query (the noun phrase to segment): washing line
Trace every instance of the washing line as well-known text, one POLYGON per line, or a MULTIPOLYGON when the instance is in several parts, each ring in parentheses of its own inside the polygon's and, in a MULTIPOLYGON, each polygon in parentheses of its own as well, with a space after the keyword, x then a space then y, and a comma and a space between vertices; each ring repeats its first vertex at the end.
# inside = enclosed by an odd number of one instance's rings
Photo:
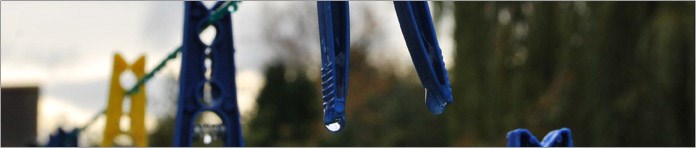
MULTIPOLYGON (((152 70, 146 74, 143 78, 138 80, 134 86, 127 91, 126 90, 126 95, 130 95, 138 92, 140 87, 147 82, 166 65, 169 60, 175 59, 180 51, 181 53, 182 46, 180 46, 173 51, 164 59, 152 70)), ((203 28, 207 27, 211 25, 222 17, 225 11, 229 11, 229 7, 232 6, 233 8, 232 12, 236 12, 238 9, 238 4, 241 1, 225 1, 222 6, 212 12, 208 19, 209 20, 203 28)), ((106 109, 102 109, 101 111, 96 114, 84 125, 77 130, 83 131, 90 126, 102 115, 106 113, 106 109)))

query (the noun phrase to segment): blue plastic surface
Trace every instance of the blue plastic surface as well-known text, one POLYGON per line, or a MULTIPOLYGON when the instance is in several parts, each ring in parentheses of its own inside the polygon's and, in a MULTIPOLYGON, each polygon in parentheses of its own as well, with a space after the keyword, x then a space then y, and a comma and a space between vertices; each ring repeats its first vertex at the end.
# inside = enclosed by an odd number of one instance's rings
POLYGON ((68 133, 65 132, 62 128, 58 128, 56 132, 50 135, 49 138, 48 142, 45 147, 77 147, 78 145, 78 140, 79 130, 75 129, 68 133))
POLYGON ((544 138, 542 142, 539 142, 535 136, 525 129, 518 129, 508 132, 507 137, 507 141, 506 145, 509 147, 573 147, 572 137, 571 134, 570 129, 566 128, 560 128, 562 129, 552 131, 547 134, 544 138))
MULTIPOLYGON (((320 35, 322 67, 321 71, 324 114, 324 123, 329 131, 334 132, 341 131, 345 126, 345 106, 348 81, 350 32, 349 21, 349 7, 347 1, 318 1, 317 5, 318 19, 320 35)), ((409 2, 399 1, 394 3, 401 29, 407 44, 408 49, 422 84, 426 90, 426 95, 425 100, 428 110, 434 114, 439 114, 443 113, 446 105, 452 102, 452 92, 439 45, 437 39, 430 14, 427 2, 409 2)))
POLYGON ((329 131, 334 132, 341 131, 345 126, 345 122, 346 118, 345 111, 346 94, 348 85, 349 53, 350 36, 349 25, 349 9, 347 1, 317 1, 319 29, 320 30, 321 56, 322 65, 321 70, 324 116, 324 123, 329 131))
POLYGON ((408 49, 417 72, 423 86, 426 90, 426 97, 425 101, 429 111, 434 114, 439 114, 443 113, 446 105, 452 103, 452 92, 442 55, 435 32, 427 1, 393 1, 402 32, 407 44, 408 49))
MULTIPOLYGON (((230 13, 227 11, 221 19, 213 24, 216 29, 216 35, 210 47, 212 49, 210 53, 212 64, 210 80, 206 80, 204 74, 206 70, 204 63, 206 56, 205 50, 208 46, 201 42, 198 34, 207 22, 211 11, 198 1, 186 1, 185 3, 183 40, 182 51, 182 59, 180 75, 179 95, 174 140, 174 146, 178 147, 183 146, 191 146, 196 119, 205 111, 211 111, 217 114, 222 120, 225 129, 224 146, 243 146, 244 142, 242 137, 240 125, 240 117, 238 109, 235 76, 234 50, 232 32, 232 25, 230 13), (203 95, 203 84, 209 81, 212 85, 212 95, 213 101, 212 105, 207 105, 199 100, 203 95)), ((223 2, 217 2, 211 10, 214 10, 221 6, 223 2)))

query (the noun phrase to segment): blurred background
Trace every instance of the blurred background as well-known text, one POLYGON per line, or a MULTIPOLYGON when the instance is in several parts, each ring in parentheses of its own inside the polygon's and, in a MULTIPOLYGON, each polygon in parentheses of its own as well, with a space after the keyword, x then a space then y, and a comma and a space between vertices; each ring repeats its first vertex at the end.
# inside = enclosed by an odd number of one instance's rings
MULTIPOLYGON (((454 100, 442 115, 431 115, 424 104, 424 92, 411 61, 397 21, 392 2, 350 2, 351 40, 351 64, 347 104, 347 126, 342 133, 332 134, 325 130, 322 122, 319 41, 316 10, 316 2, 248 2, 244 1, 232 16, 236 51, 238 97, 246 146, 505 146, 506 132, 519 128, 527 128, 540 140, 547 132, 564 127, 571 128, 575 146, 694 146, 694 49, 694 2, 429 2, 453 90, 454 100)), ((182 38, 183 2, 14 2, 0 2, 1 17, 2 146, 33 146, 46 144, 49 135, 58 128, 71 129, 85 126, 90 118, 106 107, 113 55, 120 52, 130 64, 140 55, 147 55, 146 71, 150 70, 170 52, 180 45, 182 38)), ((172 146, 180 58, 172 61, 147 84, 147 124, 150 146, 172 146)), ((79 136, 80 146, 99 146, 104 126, 104 117, 100 117, 79 136)), ((135 81, 133 77, 120 79, 122 84, 132 86, 135 81)), ((118 145, 132 145, 132 139, 116 140, 118 145)), ((219 146, 220 140, 207 144, 197 142, 196 146, 219 146)), ((220 122, 214 117, 204 116, 205 122, 220 122)), ((200 37, 212 38, 215 33, 205 32, 200 37)), ((214 2, 204 2, 210 7, 214 2)))

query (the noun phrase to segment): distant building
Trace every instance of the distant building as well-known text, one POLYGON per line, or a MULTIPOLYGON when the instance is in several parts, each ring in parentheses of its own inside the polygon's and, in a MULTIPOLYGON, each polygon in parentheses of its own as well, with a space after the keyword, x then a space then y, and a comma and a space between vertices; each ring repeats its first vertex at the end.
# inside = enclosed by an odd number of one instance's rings
POLYGON ((1 88, 0 92, 1 96, 0 98, 1 104, 1 142, 0 146, 5 147, 13 147, 36 146, 37 126, 37 104, 39 93, 39 88, 35 86, 31 86, 29 87, 19 87, 1 88))

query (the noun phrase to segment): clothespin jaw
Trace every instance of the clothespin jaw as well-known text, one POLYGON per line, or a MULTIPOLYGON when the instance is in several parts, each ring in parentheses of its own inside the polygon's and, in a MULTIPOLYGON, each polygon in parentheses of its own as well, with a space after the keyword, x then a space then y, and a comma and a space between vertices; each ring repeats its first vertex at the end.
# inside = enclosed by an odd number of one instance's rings
MULTIPOLYGON (((241 133, 240 118, 236 96, 236 88, 234 56, 234 50, 232 34, 231 14, 227 11, 224 12, 218 21, 210 22, 211 14, 211 10, 207 9, 200 1, 185 1, 184 35, 182 49, 182 60, 180 78, 179 95, 174 140, 174 147, 191 146, 195 132, 196 120, 204 111, 212 111, 222 119, 222 124, 225 128, 223 135, 225 136, 224 146, 228 147, 238 147, 244 145, 241 133), (199 37, 200 30, 204 28, 210 23, 216 28, 216 35, 211 45, 205 45, 199 37), (213 99, 212 104, 205 104, 200 100, 203 96, 204 84, 210 84, 213 99), (211 64, 211 68, 207 69, 204 62, 206 58, 210 58, 211 64), (205 77, 206 70, 210 70, 210 78, 205 77), (205 48, 210 48, 209 52, 205 48)), ((214 10, 223 7, 223 2, 219 2, 211 9, 214 10)))
POLYGON ((62 128, 58 128, 57 131, 49 136, 49 140, 47 144, 44 146, 49 147, 77 147, 78 145, 78 140, 79 132, 81 132, 77 129, 75 129, 70 132, 66 133, 62 128))
POLYGON ((541 142, 544 147, 572 147, 573 145, 570 129, 566 128, 561 128, 561 129, 550 132, 545 136, 542 142, 541 142))
POLYGON ((542 142, 539 142, 535 136, 525 129, 518 129, 508 132, 506 146, 509 147, 573 147, 572 137, 571 136, 570 129, 566 128, 561 128, 561 129, 550 132, 545 136, 542 142))
POLYGON ((332 132, 337 132, 342 130, 345 126, 346 115, 345 114, 345 106, 348 83, 349 55, 350 34, 349 27, 349 7, 347 1, 318 1, 317 3, 321 48, 321 55, 322 65, 321 72, 324 114, 324 123, 328 130, 332 132))
POLYGON ((438 43, 428 5, 426 1, 394 1, 395 8, 402 32, 406 41, 408 49, 417 72, 422 84, 425 88, 426 92, 426 97, 425 101, 429 111, 435 114, 440 114, 444 112, 445 106, 453 101, 452 92, 447 73, 444 63, 441 50, 438 43))
POLYGON ((127 116, 130 118, 130 129, 127 131, 120 131, 120 120, 123 115, 122 104, 126 95, 126 88, 123 88, 120 83, 120 77, 127 69, 131 69, 138 79, 142 79, 145 74, 144 68, 145 66, 145 56, 140 56, 137 61, 130 65, 124 60, 120 54, 115 54, 109 94, 109 98, 106 113, 106 124, 101 146, 108 147, 113 145, 114 138, 120 134, 124 133, 132 137, 135 146, 142 147, 147 146, 148 140, 145 125, 146 95, 144 86, 140 86, 140 91, 134 94, 129 95, 131 99, 130 110, 127 116))
POLYGON ((507 137, 507 144, 505 144, 509 147, 540 147, 541 145, 538 141, 535 136, 534 136, 526 129, 518 129, 508 132, 507 137))

